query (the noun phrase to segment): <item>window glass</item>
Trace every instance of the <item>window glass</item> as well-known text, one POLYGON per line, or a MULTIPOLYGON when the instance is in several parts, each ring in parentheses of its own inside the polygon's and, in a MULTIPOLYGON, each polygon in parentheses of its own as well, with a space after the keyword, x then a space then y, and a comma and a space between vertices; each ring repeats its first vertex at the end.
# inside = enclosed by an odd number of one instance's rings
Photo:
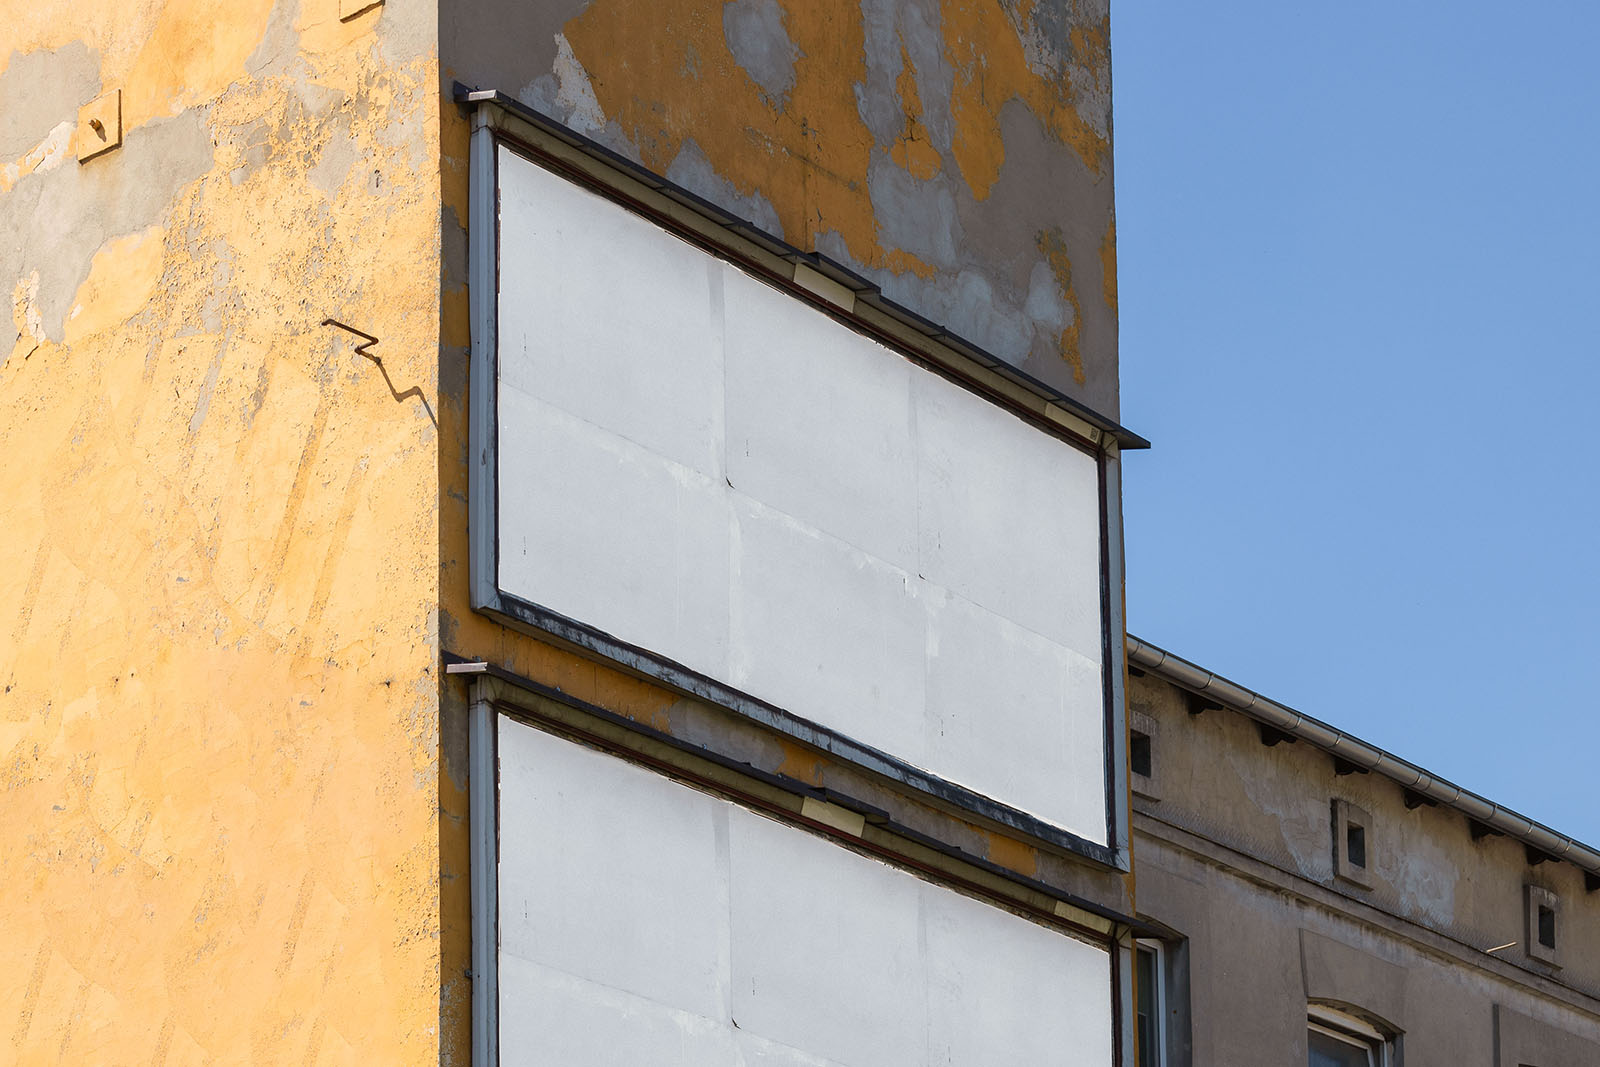
POLYGON ((1139 1067, 1160 1067, 1164 1062, 1161 1052, 1159 1031, 1160 1019, 1160 962, 1157 950, 1152 946, 1139 944, 1136 956, 1136 1027, 1137 1061, 1139 1067))
POLYGON ((1361 869, 1366 867, 1365 840, 1364 827, 1352 824, 1347 829, 1347 854, 1350 864, 1361 869))
POLYGON ((1308 1067, 1378 1067, 1379 1062, 1374 1056, 1371 1045, 1357 1038, 1346 1038, 1314 1026, 1309 1030, 1309 1044, 1308 1067))

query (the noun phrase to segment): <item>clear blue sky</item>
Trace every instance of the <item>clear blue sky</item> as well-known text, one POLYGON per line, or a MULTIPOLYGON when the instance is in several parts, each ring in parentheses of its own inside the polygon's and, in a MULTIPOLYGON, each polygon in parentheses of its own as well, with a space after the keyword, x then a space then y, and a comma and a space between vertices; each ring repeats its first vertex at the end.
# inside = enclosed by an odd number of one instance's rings
POLYGON ((1274 0, 1112 0, 1123 422, 1155 443, 1125 461, 1129 631, 1598 847, 1600 843, 1600 563, 1600 4, 1594 1, 1297 4, 1274 0))

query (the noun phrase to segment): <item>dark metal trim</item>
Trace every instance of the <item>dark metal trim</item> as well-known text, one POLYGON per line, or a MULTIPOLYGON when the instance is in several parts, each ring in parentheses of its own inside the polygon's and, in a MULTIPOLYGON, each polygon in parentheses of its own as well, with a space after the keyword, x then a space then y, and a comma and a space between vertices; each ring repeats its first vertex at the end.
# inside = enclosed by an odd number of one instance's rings
MULTIPOLYGON (((517 689, 583 713, 587 716, 800 798, 810 797, 868 814, 867 822, 909 842, 937 852, 1127 929, 1137 937, 1155 936, 1157 928, 1140 919, 1018 873, 894 821, 878 809, 832 790, 815 788, 795 779, 770 773, 696 745, 491 663, 483 673, 517 689)), ((668 763, 543 714, 504 695, 487 703, 516 720, 534 724, 551 732, 580 738, 584 743, 733 798, 740 803, 797 822, 851 845, 893 857, 895 862, 933 873, 938 879, 970 887, 973 892, 1010 907, 1036 912, 1041 919, 1102 943, 1108 943, 1115 937, 1083 926, 1054 913, 1044 911, 918 863, 911 858, 772 805, 758 797, 730 789, 726 784, 694 774, 691 769, 668 763)), ((478 662, 448 651, 441 656, 445 663, 478 662)))
POLYGON ((1131 868, 1125 849, 1095 842, 920 769, 897 758, 693 670, 681 664, 500 589, 495 603, 479 608, 487 614, 513 626, 526 627, 555 638, 571 649, 604 659, 684 695, 716 705, 897 784, 1051 846, 1126 874, 1131 868))

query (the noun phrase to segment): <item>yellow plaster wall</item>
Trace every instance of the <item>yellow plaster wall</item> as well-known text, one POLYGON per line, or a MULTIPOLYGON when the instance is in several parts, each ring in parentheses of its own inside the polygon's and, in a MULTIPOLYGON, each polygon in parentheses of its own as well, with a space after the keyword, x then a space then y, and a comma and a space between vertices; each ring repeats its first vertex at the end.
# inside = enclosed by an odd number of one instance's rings
POLYGON ((441 833, 437 662, 439 205, 436 7, 396 0, 341 23, 336 0, 0 0, 0 88, 12 127, 40 133, 0 166, 0 298, 9 299, 14 338, 0 335, 0 828, 0 1063, 465 1063, 462 1006, 441 1007, 441 833), (123 91, 124 146, 79 164, 69 136, 79 105, 112 88, 123 91), (320 323, 331 316, 378 336, 379 364, 354 353, 354 336, 320 323), (183 131, 187 155, 150 148, 183 131))

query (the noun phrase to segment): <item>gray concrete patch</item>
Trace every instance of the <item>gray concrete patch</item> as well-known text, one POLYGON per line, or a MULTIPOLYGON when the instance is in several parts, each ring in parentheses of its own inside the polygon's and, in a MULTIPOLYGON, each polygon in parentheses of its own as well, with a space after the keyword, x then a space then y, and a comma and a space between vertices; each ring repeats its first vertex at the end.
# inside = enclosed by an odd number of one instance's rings
POLYGON ((196 109, 133 130, 118 153, 88 165, 68 164, 23 178, 7 197, 0 198, 0 284, 8 288, 34 271, 39 274, 38 304, 46 337, 61 342, 65 319, 77 290, 88 275, 94 255, 106 241, 160 223, 179 189, 203 176, 212 166, 213 147, 203 111, 196 109))
POLYGON ((896 93, 895 82, 902 69, 902 59, 896 27, 897 0, 861 0, 866 58, 866 80, 855 85, 858 114, 879 146, 888 147, 900 135, 905 121, 896 93))
POLYGON ((56 50, 11 55, 9 63, 0 73, 0 166, 15 161, 41 141, 58 123, 75 120, 79 107, 98 96, 100 91, 99 57, 80 41, 74 41, 56 50))
POLYGON ((919 180, 893 161, 885 151, 874 151, 869 167, 868 186, 881 244, 910 252, 942 271, 958 266, 965 238, 957 206, 953 180, 942 175, 928 181, 919 180))
POLYGON ((670 181, 720 206, 765 231, 781 238, 784 232, 776 209, 759 191, 749 195, 742 195, 729 181, 718 174, 709 159, 693 139, 687 139, 664 175, 670 181))
POLYGON ((322 149, 320 157, 307 171, 307 177, 310 183, 331 199, 336 198, 338 191, 361 156, 356 140, 347 129, 340 129, 332 132, 322 149))
MULTIPOLYGON (((520 86, 530 87, 535 75, 554 70, 560 29, 590 6, 587 0, 540 0, 533 2, 504 3, 499 0, 462 0, 452 5, 452 16, 438 23, 440 70, 447 82, 455 77, 475 87, 496 88, 511 92, 520 86)), ((523 102, 533 104, 525 96, 523 102)))
POLYGON ((296 62, 304 66, 304 59, 299 52, 299 35, 296 29, 301 7, 300 0, 276 0, 268 19, 266 28, 255 50, 246 61, 246 70, 257 78, 270 70, 281 70, 296 62))
POLYGON ((726 42, 736 61, 776 105, 783 106, 795 83, 795 64, 801 53, 788 34, 784 24, 784 12, 776 0, 732 0, 723 6, 723 25, 726 42))

